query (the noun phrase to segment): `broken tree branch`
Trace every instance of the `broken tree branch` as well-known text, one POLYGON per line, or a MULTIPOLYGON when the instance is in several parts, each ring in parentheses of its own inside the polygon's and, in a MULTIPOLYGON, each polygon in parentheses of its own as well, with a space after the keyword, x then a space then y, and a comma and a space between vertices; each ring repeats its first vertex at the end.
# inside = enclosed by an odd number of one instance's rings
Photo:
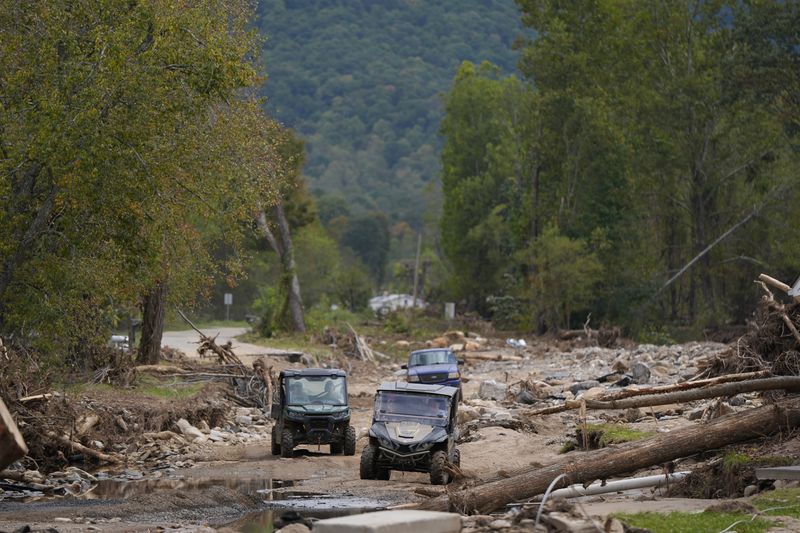
POLYGON ((679 458, 776 433, 800 425, 800 397, 780 401, 775 404, 721 417, 705 424, 696 424, 646 439, 579 455, 570 455, 545 467, 528 467, 512 472, 510 477, 455 491, 432 499, 419 505, 419 509, 445 511, 452 510, 467 514, 474 512, 484 514, 503 508, 509 502, 527 499, 543 493, 556 477, 566 473, 559 486, 589 482, 635 471, 639 469, 662 464, 679 458))
POLYGON ((17 460, 23 457, 29 452, 25 442, 3 400, 0 397, 0 471, 17 460))
POLYGON ((70 440, 67 436, 59 435, 52 431, 49 431, 44 434, 50 438, 73 450, 83 454, 108 463, 120 464, 126 462, 121 457, 114 455, 106 454, 85 446, 77 442, 70 440))
POLYGON ((764 283, 780 290, 785 293, 787 293, 791 290, 790 286, 774 278, 763 273, 758 276, 758 280, 764 283))
POLYGON ((229 342, 222 346, 215 344, 216 336, 212 338, 206 335, 196 327, 180 309, 176 309, 179 314, 201 337, 201 342, 197 352, 202 355, 206 350, 210 350, 217 355, 221 363, 226 363, 235 365, 242 374, 246 374, 244 365, 233 352, 229 342))

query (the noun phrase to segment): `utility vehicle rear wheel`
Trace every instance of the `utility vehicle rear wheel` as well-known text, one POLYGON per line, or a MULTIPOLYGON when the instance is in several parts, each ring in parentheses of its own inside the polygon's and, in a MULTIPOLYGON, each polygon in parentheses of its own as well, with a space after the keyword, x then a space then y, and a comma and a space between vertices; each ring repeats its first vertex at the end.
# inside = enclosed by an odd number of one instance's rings
POLYGON ((377 479, 376 474, 376 462, 378 450, 376 445, 369 444, 363 448, 360 460, 360 479, 377 479))
POLYGON ((345 435, 343 447, 343 451, 344 455, 352 456, 355 455, 356 443, 356 434, 355 430, 353 426, 348 426, 345 432, 345 435))
POLYGON ((278 435, 277 430, 277 425, 274 425, 271 431, 271 455, 281 455, 281 446, 278 435))
POLYGON ((450 481, 448 472, 444 469, 447 462, 447 452, 440 450, 433 453, 431 460, 430 481, 432 485, 445 485, 450 481))
POLYGON ((292 433, 288 429, 284 429, 282 433, 281 444, 280 449, 281 456, 285 458, 291 458, 293 455, 293 448, 294 446, 292 433))

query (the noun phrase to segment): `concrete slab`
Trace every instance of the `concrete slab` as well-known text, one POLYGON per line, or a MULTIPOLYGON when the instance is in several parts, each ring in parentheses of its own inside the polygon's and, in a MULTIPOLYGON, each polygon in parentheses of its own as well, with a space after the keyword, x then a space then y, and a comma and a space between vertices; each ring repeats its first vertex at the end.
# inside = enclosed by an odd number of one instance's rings
POLYGON ((314 533, 406 533, 410 531, 418 531, 428 533, 458 533, 461 529, 461 519, 460 514, 428 511, 408 510, 390 510, 334 518, 314 522, 314 533))
POLYGON ((800 466, 785 466, 781 467, 758 468, 754 470, 757 480, 800 480, 800 466))

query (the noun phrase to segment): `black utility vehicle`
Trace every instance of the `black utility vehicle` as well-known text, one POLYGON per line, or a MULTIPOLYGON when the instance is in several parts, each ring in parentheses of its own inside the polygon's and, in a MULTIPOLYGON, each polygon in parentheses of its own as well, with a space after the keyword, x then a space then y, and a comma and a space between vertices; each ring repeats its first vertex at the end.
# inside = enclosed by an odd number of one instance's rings
POLYGON ((309 444, 314 445, 329 444, 331 454, 355 455, 356 432, 350 424, 350 411, 348 403, 346 372, 335 369, 306 369, 302 370, 285 370, 280 373, 272 408, 272 417, 276 420, 272 430, 271 454, 291 457, 295 446, 299 444, 309 444))
POLYGON ((450 483, 451 479, 444 465, 448 462, 460 466, 460 451, 456 448, 458 388, 439 385, 428 385, 397 382, 386 382, 378 388, 375 399, 373 422, 369 432, 369 443, 362 451, 360 465, 360 479, 372 479, 389 480, 391 470, 429 472, 431 483, 438 485, 450 483))

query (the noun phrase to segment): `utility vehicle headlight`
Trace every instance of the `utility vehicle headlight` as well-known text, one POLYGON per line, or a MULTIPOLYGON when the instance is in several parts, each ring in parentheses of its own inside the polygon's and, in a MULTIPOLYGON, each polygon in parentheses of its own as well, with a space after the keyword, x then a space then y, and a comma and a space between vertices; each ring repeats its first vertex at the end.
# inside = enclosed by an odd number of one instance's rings
POLYGON ((408 374, 407 379, 408 382, 419 382, 420 380, 418 375, 414 374, 408 374))
POLYGON ((450 379, 454 379, 459 378, 460 375, 458 371, 453 371, 455 372, 449 372, 448 374, 448 378, 450 379))

